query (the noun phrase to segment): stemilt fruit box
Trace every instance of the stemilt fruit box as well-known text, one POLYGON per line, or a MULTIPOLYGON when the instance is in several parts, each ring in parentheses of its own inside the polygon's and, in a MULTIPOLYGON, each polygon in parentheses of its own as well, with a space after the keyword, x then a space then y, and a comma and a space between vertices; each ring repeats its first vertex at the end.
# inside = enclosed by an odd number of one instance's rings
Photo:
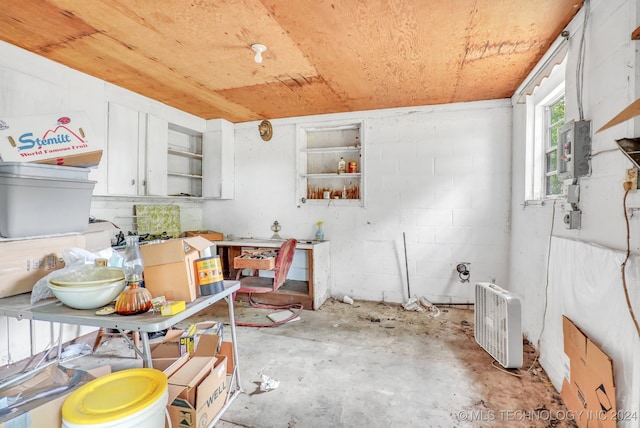
POLYGON ((89 136, 90 124, 86 113, 76 112, 74 113, 36 116, 0 117, 0 158, 6 162, 30 162, 59 165, 83 167, 90 167, 99 165, 103 150, 90 142, 89 136))

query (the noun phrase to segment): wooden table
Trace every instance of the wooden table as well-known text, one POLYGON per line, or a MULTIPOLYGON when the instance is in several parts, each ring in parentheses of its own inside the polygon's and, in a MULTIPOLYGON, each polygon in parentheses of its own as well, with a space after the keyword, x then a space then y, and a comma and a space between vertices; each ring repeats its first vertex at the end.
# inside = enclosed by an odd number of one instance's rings
MULTIPOLYGON (((330 241, 297 240, 296 252, 305 252, 308 272, 304 281, 291 279, 293 266, 284 285, 277 292, 261 294, 258 300, 265 303, 280 305, 295 303, 302 303, 305 308, 317 310, 327 299, 330 295, 330 241)), ((235 279, 237 270, 233 268, 233 259, 242 253, 242 249, 269 248, 279 248, 285 240, 281 239, 269 239, 237 238, 233 240, 216 241, 217 250, 222 260, 224 274, 225 278, 235 279)))

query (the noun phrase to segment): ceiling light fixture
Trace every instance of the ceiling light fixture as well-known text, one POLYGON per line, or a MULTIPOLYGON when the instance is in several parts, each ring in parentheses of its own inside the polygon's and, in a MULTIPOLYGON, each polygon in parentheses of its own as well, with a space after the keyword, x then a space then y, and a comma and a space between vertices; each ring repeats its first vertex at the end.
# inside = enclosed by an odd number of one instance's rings
POLYGON ((254 44, 250 47, 256 52, 254 59, 256 63, 261 63, 263 59, 262 55, 267 49, 266 45, 260 44, 254 44))

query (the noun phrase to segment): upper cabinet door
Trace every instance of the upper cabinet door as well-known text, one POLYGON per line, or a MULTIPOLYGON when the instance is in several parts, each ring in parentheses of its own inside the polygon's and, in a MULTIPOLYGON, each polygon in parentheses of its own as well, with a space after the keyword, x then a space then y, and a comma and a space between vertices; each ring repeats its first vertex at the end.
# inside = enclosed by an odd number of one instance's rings
POLYGON ((235 133, 233 124, 223 119, 215 119, 207 121, 207 131, 203 136, 203 197, 207 198, 224 199, 233 199, 235 195, 235 149, 234 145, 235 137, 235 133))
POLYGON ((107 153, 108 183, 108 194, 113 195, 138 195, 139 175, 138 171, 139 163, 139 116, 138 111, 110 102, 108 108, 107 153))
POLYGON ((159 196, 166 196, 168 193, 167 161, 168 157, 167 151, 168 147, 169 129, 168 121, 150 114, 146 114, 146 143, 145 147, 146 169, 146 176, 145 181, 146 195, 159 196))

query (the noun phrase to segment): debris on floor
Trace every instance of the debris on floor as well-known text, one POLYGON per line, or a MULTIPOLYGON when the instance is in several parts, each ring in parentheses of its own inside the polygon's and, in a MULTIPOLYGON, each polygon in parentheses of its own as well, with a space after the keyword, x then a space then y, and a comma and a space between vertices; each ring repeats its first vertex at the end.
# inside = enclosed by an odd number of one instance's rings
POLYGON ((354 302, 354 300, 350 297, 346 295, 343 298, 342 302, 348 304, 352 305, 354 302))
POLYGON ((369 314, 365 316, 364 319, 368 320, 373 323, 380 323, 381 321, 381 317, 374 315, 369 314))
MULTIPOLYGON (((275 323, 278 323, 284 321, 289 318, 296 313, 294 312, 296 311, 288 310, 282 310, 284 311, 274 312, 267 315, 268 318, 275 323)), ((301 320, 300 316, 298 316, 294 318, 286 322, 289 323, 301 320)))
POLYGON ((92 352, 92 348, 86 343, 77 343, 66 346, 60 355, 61 360, 77 357, 83 355, 89 354, 92 352))
POLYGON ((269 376, 262 374, 261 377, 262 381, 260 385, 260 390, 263 392, 272 391, 270 390, 276 389, 279 385, 279 381, 271 378, 269 376))
POLYGON ((427 299, 425 297, 421 297, 418 299, 414 297, 409 299, 404 305, 403 303, 403 308, 408 311, 418 311, 416 312, 428 311, 432 317, 436 317, 440 315, 440 310, 427 299))

